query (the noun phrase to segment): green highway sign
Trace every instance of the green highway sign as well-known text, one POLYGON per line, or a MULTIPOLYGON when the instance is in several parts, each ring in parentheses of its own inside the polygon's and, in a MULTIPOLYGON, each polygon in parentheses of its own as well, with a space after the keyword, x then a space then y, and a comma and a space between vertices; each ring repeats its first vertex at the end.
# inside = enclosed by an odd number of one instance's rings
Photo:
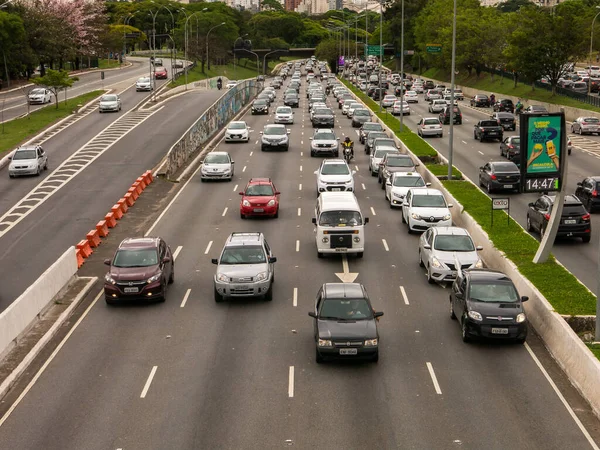
POLYGON ((439 44, 428 44, 427 43, 426 48, 427 53, 440 53, 442 49, 442 46, 439 44))
POLYGON ((366 55, 369 55, 378 56, 382 54, 382 46, 376 45, 367 45, 366 48, 366 55))

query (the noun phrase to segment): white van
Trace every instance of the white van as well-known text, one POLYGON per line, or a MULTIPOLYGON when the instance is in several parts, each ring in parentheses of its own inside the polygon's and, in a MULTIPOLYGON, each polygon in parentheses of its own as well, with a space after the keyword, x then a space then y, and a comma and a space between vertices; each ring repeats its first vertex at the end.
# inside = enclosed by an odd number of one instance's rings
POLYGON ((312 223, 316 225, 316 244, 318 257, 322 258, 325 253, 355 253, 359 258, 363 257, 365 240, 364 225, 368 223, 369 219, 363 216, 354 193, 350 192, 322 192, 319 197, 315 209, 315 215, 312 219, 312 223))

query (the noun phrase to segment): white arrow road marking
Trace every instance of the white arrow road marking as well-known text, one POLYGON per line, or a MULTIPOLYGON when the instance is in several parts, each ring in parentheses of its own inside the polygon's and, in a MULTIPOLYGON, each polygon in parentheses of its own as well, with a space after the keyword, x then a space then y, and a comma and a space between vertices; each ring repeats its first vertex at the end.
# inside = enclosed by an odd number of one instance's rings
POLYGON ((342 259, 343 273, 337 273, 335 274, 342 282, 347 283, 353 283, 359 274, 357 273, 350 273, 349 271, 349 267, 347 255, 342 255, 342 259))

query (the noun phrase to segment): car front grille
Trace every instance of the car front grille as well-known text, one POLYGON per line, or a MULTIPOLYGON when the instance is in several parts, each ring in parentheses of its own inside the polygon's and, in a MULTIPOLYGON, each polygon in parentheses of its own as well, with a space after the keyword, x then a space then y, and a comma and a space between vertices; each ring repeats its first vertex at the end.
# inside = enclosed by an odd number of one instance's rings
POLYGON ((235 283, 247 283, 252 282, 254 281, 254 277, 240 277, 236 278, 231 278, 231 281, 235 283))
POLYGON ((116 284, 119 286, 138 286, 143 285, 147 283, 146 280, 137 280, 133 281, 118 281, 116 284))
MULTIPOLYGON (((456 270, 456 268, 455 264, 447 263, 445 263, 447 267, 451 270, 456 270)), ((472 266, 470 265, 472 264, 462 264, 461 267, 461 269, 466 269, 472 266)))
POLYGON ((336 234, 330 236, 330 248, 352 248, 352 234, 336 234))
POLYGON ((363 345, 363 341, 353 341, 350 340, 346 341, 334 341, 333 345, 337 348, 343 348, 362 347, 363 345))
POLYGON ((429 217, 422 217, 422 220, 428 223, 436 223, 442 220, 444 218, 440 217, 437 217, 431 216, 429 217))

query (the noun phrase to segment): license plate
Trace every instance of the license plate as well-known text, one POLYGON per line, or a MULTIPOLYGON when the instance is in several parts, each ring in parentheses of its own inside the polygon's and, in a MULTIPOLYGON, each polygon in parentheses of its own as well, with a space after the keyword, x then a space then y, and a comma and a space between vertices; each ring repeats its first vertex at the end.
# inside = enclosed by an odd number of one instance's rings
POLYGON ((513 185, 504 185, 504 188, 513 188, 513 185))
POLYGON ((332 191, 341 191, 341 188, 332 188, 332 191))
POLYGON ((347 252, 347 248, 341 247, 339 247, 335 249, 337 253, 338 252, 347 252))
POLYGON ((498 133, 494 132, 491 132, 488 134, 492 135, 496 135, 498 133))
POLYGON ((254 210, 253 211, 257 213, 264 212, 264 209, 262 208, 254 208, 254 210))
POLYGON ((139 292, 139 288, 137 287, 125 287, 124 290, 125 293, 137 293, 139 292))
POLYGON ((340 355, 357 355, 357 349, 355 348, 351 348, 349 349, 340 349, 339 352, 340 355))
POLYGON ((245 285, 238 285, 233 289, 238 290, 248 290, 249 288, 249 286, 245 285))
POLYGON ((576 219, 568 219, 563 221, 565 222, 563 223, 568 224, 575 224, 577 223, 576 219))
POLYGON ((492 334, 508 334, 508 328, 492 328, 491 330, 492 334))

